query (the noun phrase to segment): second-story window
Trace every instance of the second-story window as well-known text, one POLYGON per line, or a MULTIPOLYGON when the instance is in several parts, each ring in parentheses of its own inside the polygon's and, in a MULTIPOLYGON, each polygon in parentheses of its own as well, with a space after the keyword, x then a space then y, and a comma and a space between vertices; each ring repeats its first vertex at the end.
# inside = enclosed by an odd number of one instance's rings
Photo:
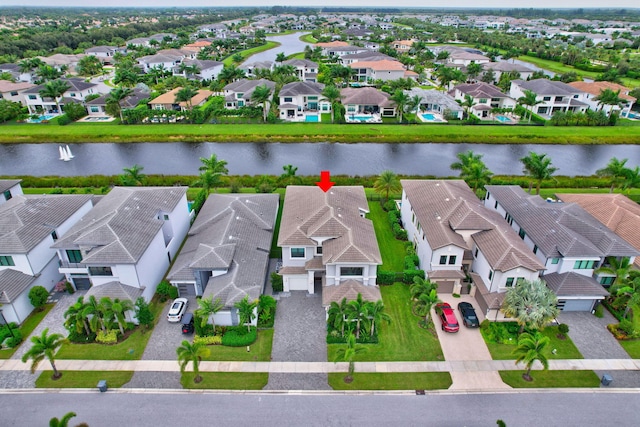
POLYGON ((291 248, 290 250, 291 258, 305 258, 305 248, 291 248))

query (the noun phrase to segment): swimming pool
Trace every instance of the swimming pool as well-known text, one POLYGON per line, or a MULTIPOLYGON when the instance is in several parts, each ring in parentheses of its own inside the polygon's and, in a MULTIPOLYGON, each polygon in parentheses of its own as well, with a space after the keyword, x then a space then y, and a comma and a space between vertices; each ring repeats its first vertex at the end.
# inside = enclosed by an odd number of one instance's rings
POLYGON ((57 116, 54 115, 46 114, 44 115, 40 115, 40 116, 36 118, 32 118, 28 119, 28 122, 31 123, 40 123, 44 121, 48 121, 57 116))
POLYGON ((501 115, 497 115, 496 118, 499 121, 503 123, 509 123, 514 121, 508 117, 501 115))
POLYGON ((438 120, 434 114, 428 113, 423 113, 422 116, 423 120, 428 121, 438 121, 438 120))
POLYGON ((305 122, 319 122, 319 116, 317 115, 306 115, 305 118, 305 122))
POLYGON ((350 115, 348 116, 351 121, 356 121, 365 122, 373 118, 372 116, 364 116, 354 115, 350 115))

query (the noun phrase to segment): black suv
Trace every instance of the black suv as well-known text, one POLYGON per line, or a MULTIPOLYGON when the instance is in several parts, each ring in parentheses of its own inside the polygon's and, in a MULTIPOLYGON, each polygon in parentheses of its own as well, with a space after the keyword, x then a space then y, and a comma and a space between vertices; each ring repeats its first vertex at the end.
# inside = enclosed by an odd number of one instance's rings
POLYGON ((182 321, 182 334, 192 334, 194 331, 194 318, 192 313, 185 313, 182 318, 181 323, 182 321))

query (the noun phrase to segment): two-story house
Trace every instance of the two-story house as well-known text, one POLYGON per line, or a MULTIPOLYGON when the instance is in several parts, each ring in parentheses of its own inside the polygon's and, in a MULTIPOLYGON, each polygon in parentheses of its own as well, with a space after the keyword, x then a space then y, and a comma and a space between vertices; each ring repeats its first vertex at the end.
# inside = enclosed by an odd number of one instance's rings
MULTIPOLYGON (((73 225, 92 208, 92 195, 23 195, 16 192, 11 199, 0 205, 0 301, 2 313, 8 322, 22 323, 33 309, 28 296, 29 290, 36 286, 42 286, 50 292, 62 276, 58 271, 58 259, 55 251, 50 248, 58 239, 63 238, 73 225)), ((0 187, 16 188, 10 183, 5 185, 0 180, 0 187)))
POLYGON ((150 300, 181 245, 188 230, 190 221, 186 195, 186 187, 115 187, 61 238, 52 247, 57 250, 60 261, 59 270, 76 289, 89 289, 86 295, 99 294, 108 289, 125 290, 133 301, 138 296, 142 296, 146 301, 150 300))
POLYGON ((535 195, 529 195, 520 186, 506 186, 486 185, 487 193, 484 202, 485 206, 498 212, 517 233, 546 269, 542 278, 556 294, 559 300, 558 307, 565 311, 591 311, 598 302, 609 294, 594 277, 594 271, 604 263, 607 257, 629 257, 632 262, 639 253, 633 246, 618 236, 575 203, 551 203, 535 195))
POLYGON ((352 78, 357 81, 364 82, 371 82, 377 80, 385 81, 394 80, 405 78, 406 69, 402 63, 396 60, 376 60, 374 61, 358 61, 348 65, 354 72, 352 78))
POLYGON ((12 82, 5 80, 0 80, 0 98, 8 101, 21 103, 22 105, 26 105, 24 94, 25 91, 32 88, 36 86, 34 84, 26 82, 12 82))
POLYGON ((189 231, 187 238, 167 277, 171 284, 178 288, 180 296, 197 295, 207 298, 212 297, 221 301, 223 308, 213 316, 215 325, 239 325, 239 319, 234 304, 246 297, 251 301, 257 300, 263 292, 269 263, 269 255, 280 198, 275 194, 214 194, 209 196, 189 231))
POLYGON ((509 94, 513 99, 517 100, 525 96, 525 90, 528 90, 536 94, 536 100, 539 103, 534 106, 523 106, 541 116, 550 117, 556 112, 585 112, 590 106, 579 99, 584 96, 582 91, 562 82, 545 79, 538 79, 527 81, 517 79, 511 81, 511 85, 509 94))
POLYGON ((264 70, 273 71, 275 67, 275 63, 272 61, 257 61, 253 62, 246 62, 237 67, 241 70, 245 72, 246 77, 255 77, 258 70, 264 70))
POLYGON ((394 117, 396 113, 395 104, 390 98, 390 95, 373 87, 349 88, 341 88, 341 101, 346 110, 345 119, 349 122, 376 121, 380 122, 382 117, 394 117))
POLYGON ((389 60, 393 61, 395 58, 377 51, 367 51, 360 53, 342 56, 339 60, 339 62, 346 66, 359 61, 368 61, 389 60))
POLYGON ((630 89, 626 87, 616 83, 605 81, 590 82, 576 81, 568 84, 582 92, 579 100, 584 102, 589 105, 590 109, 596 111, 601 110, 609 114, 612 112, 618 112, 623 118, 630 113, 636 99, 630 95, 630 89), (608 104, 604 104, 597 99, 603 91, 608 89, 618 94, 618 98, 622 101, 618 105, 608 104))
POLYGON ((331 112, 331 105, 322 94, 325 85, 320 83, 300 81, 302 82, 296 82, 288 83, 283 86, 279 93, 280 102, 278 108, 280 112, 280 118, 289 121, 320 121, 320 112, 331 112))
POLYGON ((173 75, 181 76, 193 80, 215 80, 223 69, 223 63, 219 61, 192 59, 188 58, 183 60, 181 64, 173 69, 173 75))
POLYGON ((97 46, 85 49, 84 53, 87 55, 91 55, 95 56, 105 65, 111 65, 115 63, 114 57, 116 53, 126 54, 126 47, 106 46, 97 46))
POLYGON ((533 74, 534 70, 520 64, 511 63, 506 61, 500 61, 496 62, 482 63, 483 74, 489 72, 489 70, 493 71, 494 75, 493 83, 498 82, 502 74, 506 73, 507 74, 517 72, 520 80, 526 80, 530 79, 533 74))
POLYGON ((224 87, 225 104, 225 108, 234 109, 249 105, 252 105, 251 97, 257 86, 267 86, 273 94, 275 87, 275 83, 269 80, 263 79, 253 80, 241 79, 229 84, 224 87))
POLYGON ((497 317, 505 292, 520 281, 536 279, 544 267, 500 215, 486 208, 463 180, 402 180, 401 218, 404 226, 420 260, 420 266, 426 273, 428 279, 437 283, 439 292, 461 294, 463 286, 469 286, 469 293, 474 296, 485 315, 492 313, 497 317))
POLYGON ((212 95, 212 91, 204 89, 199 89, 189 102, 176 100, 176 96, 181 89, 181 87, 177 87, 159 96, 148 102, 149 107, 154 110, 172 110, 181 111, 188 110, 194 107, 203 105, 212 95))
MULTIPOLYGON (((66 82, 69 88, 57 102, 63 110, 65 104, 74 102, 79 103, 84 101, 87 96, 94 94, 100 94, 102 90, 108 91, 108 87, 101 88, 99 85, 89 82, 85 82, 83 78, 64 78, 59 80, 66 82)), ((48 97, 43 97, 39 94, 45 87, 45 83, 23 91, 23 95, 30 114, 60 114, 61 112, 57 110, 56 100, 48 97)))
POLYGON ((282 66, 291 66, 295 68, 297 77, 302 81, 309 82, 317 82, 318 67, 318 63, 305 59, 292 59, 283 61, 282 66))
POLYGON ((449 93, 457 101, 464 103, 467 95, 472 98, 473 104, 470 108, 470 112, 480 118, 485 118, 490 117, 492 109, 497 108, 506 109, 510 108, 513 109, 516 105, 516 101, 509 96, 501 92, 499 88, 491 84, 480 82, 469 84, 461 84, 454 87, 449 93))
POLYGON ((464 109, 460 105, 452 96, 447 93, 433 89, 426 89, 419 87, 414 87, 409 90, 403 91, 411 98, 417 96, 420 100, 417 110, 419 112, 434 112, 443 116, 443 118, 452 117, 459 119, 463 118, 464 109))
POLYGON ((282 267, 279 272, 283 277, 284 292, 299 290, 314 293, 322 286, 322 304, 326 307, 345 298, 354 300, 359 292, 365 300, 376 301, 380 298, 380 292, 376 283, 377 268, 382 262, 372 222, 365 217, 368 212, 368 203, 362 186, 335 186, 325 193, 319 187, 301 186, 287 186, 281 224, 277 243, 282 249, 282 267))

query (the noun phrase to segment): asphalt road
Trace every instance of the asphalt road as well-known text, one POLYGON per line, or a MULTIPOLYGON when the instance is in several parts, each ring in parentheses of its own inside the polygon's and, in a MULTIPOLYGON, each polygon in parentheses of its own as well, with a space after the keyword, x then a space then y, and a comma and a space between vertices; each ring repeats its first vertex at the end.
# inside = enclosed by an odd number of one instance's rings
POLYGON ((555 392, 480 394, 460 394, 440 393, 423 396, 409 395, 360 395, 326 394, 317 395, 192 393, 178 391, 174 394, 164 393, 80 392, 76 391, 51 393, 35 392, 18 393, 5 391, 0 393, 2 408, 1 426, 44 426, 52 416, 60 417, 70 410, 78 414, 71 420, 70 425, 86 422, 90 427, 113 426, 235 426, 360 426, 385 425, 408 426, 495 426, 497 418, 504 420, 509 427, 547 426, 636 426, 640 415, 640 395, 637 391, 626 393, 596 393, 590 391, 559 393, 555 392))

